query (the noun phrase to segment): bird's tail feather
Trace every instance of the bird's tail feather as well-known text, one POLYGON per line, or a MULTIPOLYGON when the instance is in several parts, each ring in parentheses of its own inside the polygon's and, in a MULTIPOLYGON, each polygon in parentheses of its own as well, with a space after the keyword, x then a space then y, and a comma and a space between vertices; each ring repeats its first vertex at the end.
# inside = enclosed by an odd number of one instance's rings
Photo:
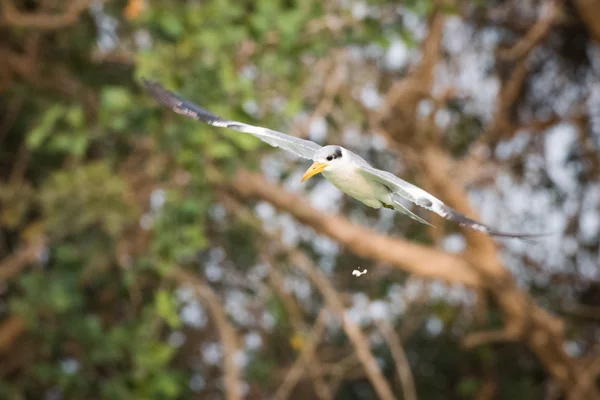
POLYGON ((427 221, 417 215, 411 211, 403 205, 398 201, 394 199, 392 206, 395 210, 406 215, 419 222, 433 227, 433 225, 427 221))

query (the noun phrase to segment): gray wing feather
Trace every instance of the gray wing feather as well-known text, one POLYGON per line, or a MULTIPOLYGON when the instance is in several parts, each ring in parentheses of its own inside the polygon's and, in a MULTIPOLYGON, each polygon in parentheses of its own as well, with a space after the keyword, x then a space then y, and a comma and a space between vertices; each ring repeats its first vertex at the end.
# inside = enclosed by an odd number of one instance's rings
POLYGON ((207 110, 185 99, 166 89, 159 83, 142 78, 143 85, 157 102, 179 114, 207 123, 214 126, 228 128, 251 134, 261 140, 274 147, 278 147, 294 154, 300 157, 312 160, 314 153, 322 147, 317 143, 287 135, 280 132, 235 121, 225 120, 213 114, 207 110))
POLYGON ((415 214, 403 205, 401 201, 403 197, 396 193, 392 193, 392 201, 394 202, 393 206, 395 210, 402 213, 419 222, 433 227, 433 225, 427 221, 415 214))
POLYGON ((366 178, 374 180, 388 187, 393 194, 398 195, 410 201, 419 206, 434 212, 444 218, 460 225, 486 234, 503 237, 526 238, 544 236, 547 234, 518 234, 501 232, 470 218, 446 205, 440 200, 418 187, 409 183, 386 171, 379 170, 369 165, 362 165, 355 165, 366 178))

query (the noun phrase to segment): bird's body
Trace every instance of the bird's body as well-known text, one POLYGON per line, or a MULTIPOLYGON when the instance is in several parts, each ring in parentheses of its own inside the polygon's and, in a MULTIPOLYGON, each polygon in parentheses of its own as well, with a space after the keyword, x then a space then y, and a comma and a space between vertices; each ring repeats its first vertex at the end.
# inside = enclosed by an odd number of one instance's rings
POLYGON ((353 168, 347 171, 333 172, 323 172, 323 176, 331 182, 338 189, 366 205, 373 208, 378 209, 385 205, 389 205, 392 203, 390 197, 390 191, 385 186, 375 182, 366 180, 357 169, 353 168))
POLYGON ((368 206, 377 209, 383 207, 390 208, 407 215, 422 223, 430 225, 427 221, 410 211, 403 203, 408 201, 433 212, 448 220, 456 222, 460 225, 480 232, 498 236, 522 238, 540 236, 533 234, 515 234, 500 232, 468 217, 449 207, 436 197, 388 172, 374 168, 360 156, 340 146, 330 145, 322 147, 314 142, 294 137, 272 130, 239 122, 222 119, 199 106, 174 94, 155 82, 144 80, 145 87, 157 101, 175 112, 217 127, 229 128, 250 134, 273 146, 289 151, 300 157, 312 160, 313 164, 308 169, 301 180, 304 181, 321 172, 338 189, 368 206))
POLYGON ((390 194, 390 190, 385 186, 375 181, 367 179, 354 164, 359 162, 364 165, 369 165, 364 159, 348 150, 344 149, 341 152, 346 153, 342 159, 347 161, 342 162, 334 168, 322 172, 323 176, 333 184, 338 189, 359 201, 370 207, 378 209, 385 205, 392 205, 390 194))

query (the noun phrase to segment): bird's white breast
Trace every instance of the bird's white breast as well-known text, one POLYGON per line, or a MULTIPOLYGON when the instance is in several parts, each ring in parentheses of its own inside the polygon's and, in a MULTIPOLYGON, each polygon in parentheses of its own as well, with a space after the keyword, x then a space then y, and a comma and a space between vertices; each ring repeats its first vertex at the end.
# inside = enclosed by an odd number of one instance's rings
POLYGON ((377 182, 365 178, 356 167, 348 166, 346 168, 342 168, 331 171, 323 171, 324 177, 340 190, 369 206, 375 208, 380 208, 382 201, 390 205, 389 196, 389 190, 383 185, 377 182))

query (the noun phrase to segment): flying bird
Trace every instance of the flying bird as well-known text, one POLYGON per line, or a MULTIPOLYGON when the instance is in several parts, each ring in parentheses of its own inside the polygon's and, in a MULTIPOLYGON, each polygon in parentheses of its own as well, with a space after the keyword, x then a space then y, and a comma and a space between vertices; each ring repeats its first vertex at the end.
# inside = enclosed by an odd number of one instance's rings
POLYGON ((224 119, 166 89, 158 83, 147 79, 142 79, 144 86, 157 102, 177 113, 206 123, 213 126, 231 129, 250 134, 272 146, 281 148, 303 158, 313 161, 312 165, 308 168, 302 178, 303 182, 320 173, 338 189, 368 206, 377 209, 385 207, 407 215, 424 224, 431 225, 427 221, 415 214, 402 204, 403 200, 407 200, 460 225, 488 235, 517 238, 528 238, 542 236, 538 234, 522 234, 501 232, 466 216, 445 204, 440 200, 422 189, 397 177, 392 173, 374 168, 360 156, 343 147, 336 145, 321 146, 314 142, 291 136, 266 128, 224 119))

